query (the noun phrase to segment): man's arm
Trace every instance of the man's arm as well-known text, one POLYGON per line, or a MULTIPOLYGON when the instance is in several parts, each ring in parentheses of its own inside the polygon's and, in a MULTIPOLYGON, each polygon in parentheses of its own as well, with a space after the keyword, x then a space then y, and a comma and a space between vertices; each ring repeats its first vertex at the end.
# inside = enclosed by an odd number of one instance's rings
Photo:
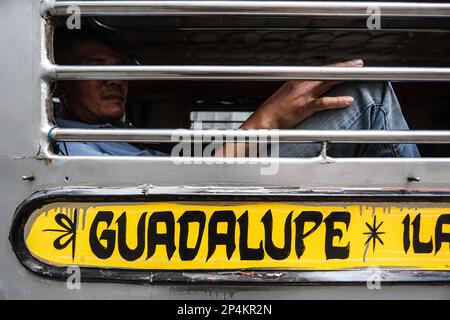
MULTIPOLYGON (((326 81, 295 81, 288 81, 270 97, 241 125, 240 129, 290 129, 316 112, 329 109, 342 108, 350 106, 353 101, 353 97, 347 96, 333 97, 321 96, 334 86, 342 82, 330 80, 326 81)), ((248 156, 249 144, 234 144, 231 146, 226 144, 214 154, 218 157, 231 156, 248 156)), ((331 66, 352 67, 363 67, 363 60, 352 60, 345 62, 335 64, 331 66)))

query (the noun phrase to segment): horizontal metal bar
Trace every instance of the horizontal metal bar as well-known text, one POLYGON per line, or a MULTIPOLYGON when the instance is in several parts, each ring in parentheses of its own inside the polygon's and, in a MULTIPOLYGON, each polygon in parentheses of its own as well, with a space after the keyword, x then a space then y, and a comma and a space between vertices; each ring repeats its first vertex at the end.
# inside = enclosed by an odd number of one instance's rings
POLYGON ((160 16, 164 15, 193 16, 205 15, 210 16, 224 16, 228 15, 239 16, 307 16, 362 17, 375 13, 367 9, 377 8, 382 16, 411 17, 450 17, 450 4, 446 3, 378 2, 325 1, 321 2, 307 1, 60 1, 53 3, 47 0, 43 5, 43 11, 47 14, 55 16, 65 16, 74 13, 70 10, 70 6, 76 6, 80 9, 80 13, 85 16, 160 16))
POLYGON ((122 65, 112 66, 70 66, 52 65, 42 76, 55 80, 82 80, 105 79, 140 80, 292 80, 297 79, 326 80, 330 79, 339 80, 367 80, 390 81, 450 81, 450 68, 401 67, 339 67, 319 66, 315 67, 305 66, 126 66, 122 65))
POLYGON ((436 143, 442 143, 446 144, 450 143, 450 131, 395 131, 373 130, 293 130, 258 130, 254 129, 246 130, 208 130, 168 129, 73 129, 53 128, 49 134, 50 138, 56 141, 105 141, 136 142, 163 143, 177 142, 181 141, 188 142, 187 138, 192 142, 210 142, 216 138, 220 138, 231 141, 235 139, 246 139, 247 142, 261 142, 268 141, 312 143, 327 141, 337 143, 436 143))

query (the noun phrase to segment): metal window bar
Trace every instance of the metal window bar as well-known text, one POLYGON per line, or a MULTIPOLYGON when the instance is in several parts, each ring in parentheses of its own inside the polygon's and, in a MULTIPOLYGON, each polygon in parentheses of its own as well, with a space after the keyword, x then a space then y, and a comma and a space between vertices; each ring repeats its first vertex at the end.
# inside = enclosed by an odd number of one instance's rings
POLYGON ((105 79, 140 80, 262 80, 292 80, 296 79, 319 80, 363 80, 396 81, 450 81, 450 68, 402 67, 363 67, 359 68, 339 67, 279 66, 64 66, 52 64, 46 67, 43 76, 53 80, 82 80, 105 79))
MULTIPOLYGON (((309 67, 230 66, 65 66, 55 65, 43 58, 42 79, 47 80, 78 80, 101 79, 146 80, 286 80, 299 79, 326 80, 442 81, 450 81, 450 68, 368 67, 359 68, 337 67, 309 67)), ((56 16, 64 16, 70 14, 69 6, 78 6, 82 15, 210 15, 258 15, 291 16, 319 15, 334 16, 368 16, 368 7, 377 7, 383 15, 400 16, 413 16, 450 17, 450 4, 362 2, 337 2, 225 1, 100 1, 70 1, 58 2, 43 0, 41 12, 56 16)), ((191 142, 198 142, 218 136, 227 139, 245 139, 249 142, 258 142, 258 138, 264 137, 281 142, 294 142, 375 143, 450 143, 450 131, 365 131, 277 130, 273 131, 261 130, 188 130, 98 129, 70 129, 52 128, 49 133, 49 138, 58 141, 112 141, 161 143, 173 142, 173 135, 192 137, 191 142)))
POLYGON ((379 10, 383 16, 398 17, 450 17, 450 4, 444 3, 421 3, 407 2, 403 3, 379 2, 326 1, 322 2, 304 1, 176 1, 61 1, 57 2, 46 0, 43 5, 43 14, 55 16, 65 16, 70 14, 70 6, 77 6, 83 16, 160 16, 167 15, 198 16, 202 15, 215 16, 231 15, 236 16, 255 16, 259 15, 268 16, 303 16, 360 17, 369 15, 368 9, 375 8, 379 10))
POLYGON ((290 143, 318 143, 322 142, 345 143, 432 143, 437 144, 441 143, 446 144, 450 143, 450 131, 394 131, 372 130, 353 130, 349 131, 333 130, 260 130, 256 129, 244 130, 208 130, 174 129, 68 129, 54 128, 49 132, 49 137, 56 141, 109 141, 153 143, 163 143, 178 142, 179 138, 189 138, 191 142, 198 142, 211 141, 211 138, 223 138, 223 140, 244 139, 250 143, 254 143, 261 142, 261 137, 266 141, 276 141, 290 143))

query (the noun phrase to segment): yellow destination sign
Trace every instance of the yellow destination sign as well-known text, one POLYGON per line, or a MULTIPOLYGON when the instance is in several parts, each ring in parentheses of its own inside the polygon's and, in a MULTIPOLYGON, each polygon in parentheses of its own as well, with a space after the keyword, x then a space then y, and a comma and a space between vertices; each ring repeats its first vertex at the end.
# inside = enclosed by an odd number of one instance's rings
POLYGON ((73 265, 110 268, 163 270, 228 269, 338 270, 373 266, 394 268, 404 270, 450 270, 450 207, 433 207, 433 203, 309 203, 239 202, 161 202, 109 204, 95 203, 57 203, 43 207, 32 214, 25 227, 25 242, 28 249, 35 258, 47 264, 58 266, 73 265))

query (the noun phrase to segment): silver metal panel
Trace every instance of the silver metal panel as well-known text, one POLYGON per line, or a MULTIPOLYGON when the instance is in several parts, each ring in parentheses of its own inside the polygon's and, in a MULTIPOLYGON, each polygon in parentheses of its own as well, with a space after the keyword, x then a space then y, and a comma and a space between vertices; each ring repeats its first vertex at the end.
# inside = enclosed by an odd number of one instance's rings
MULTIPOLYGON (((253 165, 241 166, 222 165, 209 167, 192 165, 176 166, 161 162, 149 163, 145 161, 130 161, 126 159, 115 161, 104 161, 107 159, 69 159, 53 160, 49 166, 45 161, 9 159, 0 163, 9 170, 1 178, 9 184, 1 184, 0 189, 2 196, 2 218, 11 221, 14 210, 22 200, 33 192, 54 186, 71 185, 112 186, 144 184, 214 185, 218 184, 235 185, 256 185, 262 182, 250 181, 249 177, 257 172, 258 167, 253 165), (35 174, 35 180, 31 182, 21 180, 22 174, 35 174)), ((342 298, 344 294, 351 298, 363 297, 386 297, 405 298, 420 297, 425 298, 450 297, 450 286, 431 286, 397 287, 383 286, 381 291, 368 290, 365 286, 353 287, 315 287, 311 293, 310 287, 254 286, 243 286, 235 287, 215 285, 201 286, 143 286, 116 284, 94 284, 82 283, 82 290, 68 290, 64 282, 46 280, 33 275, 21 266, 12 252, 6 236, 0 238, 2 273, 0 277, 3 297, 12 298, 58 298, 87 299, 94 298, 211 299, 220 298, 263 299, 277 298, 282 299, 307 297, 342 298)), ((427 184, 448 186, 449 177, 448 172, 449 162, 445 166, 428 164, 420 170, 416 167, 403 163, 396 165, 387 162, 380 173, 380 165, 357 166, 350 164, 323 165, 318 163, 309 165, 290 165, 282 166, 279 175, 266 178, 264 182, 270 186, 293 186, 301 180, 309 180, 307 186, 322 185, 329 181, 331 186, 335 181, 329 179, 330 175, 339 172, 338 181, 342 185, 351 180, 363 186, 378 184, 385 186, 390 182, 396 185, 422 186, 427 184), (407 183, 405 176, 415 172, 423 177, 423 181, 416 183, 407 183), (439 170, 445 174, 439 178, 439 170), (375 173, 369 176, 366 171, 375 173), (376 175, 374 169, 379 170, 376 175)), ((0 232, 4 235, 8 234, 10 223, 1 223, 0 232)))
POLYGON ((33 58, 32 53, 40 50, 35 47, 32 39, 39 35, 39 31, 30 24, 30 20, 33 13, 31 6, 19 1, 0 1, 0 31, 1 35, 0 66, 0 103, 1 111, 0 124, 2 135, 7 138, 0 139, 0 157, 29 157, 38 153, 39 142, 30 138, 39 128, 39 115, 32 112, 32 102, 39 97, 39 90, 31 84, 39 81, 39 76, 33 72, 33 65, 39 64, 39 56, 33 58), (21 134, 12 134, 18 130, 21 134), (19 16, 16 12, 22 12, 19 16), (10 121, 16 119, 21 121, 10 121))
MULTIPOLYGON (((46 155, 50 160, 38 162, 47 163, 49 169, 40 173, 39 180, 43 179, 41 188, 60 185, 69 186, 129 186, 145 184, 159 186, 200 186, 257 187, 264 186, 276 188, 304 188, 308 189, 351 188, 367 189, 374 188, 450 188, 450 159, 425 158, 421 159, 410 158, 380 159, 374 158, 348 159, 344 158, 324 160, 320 157, 308 159, 279 159, 275 162, 271 159, 257 159, 217 158, 213 159, 156 157, 67 157, 46 155), (272 167, 278 169, 275 175, 261 175, 261 169, 272 167), (420 177, 420 181, 409 181, 407 177, 420 177), (178 164, 174 161, 183 159, 191 162, 178 164), (216 164, 209 164, 204 160, 215 160, 216 164), (51 176, 44 176, 49 172, 51 176)), ((38 184, 37 174, 33 184, 38 184)), ((21 172, 20 177, 27 173, 21 172)))
POLYGON ((277 66, 71 66, 49 65, 43 76, 53 80, 74 80, 111 79, 134 80, 252 80, 256 81, 269 80, 293 80, 298 79, 321 80, 374 80, 397 81, 450 81, 450 68, 396 67, 363 67, 359 68, 341 67, 329 67, 289 66, 285 67, 277 66))
POLYGON ((61 16, 67 15, 67 8, 72 5, 80 7, 82 14, 87 16, 126 15, 216 15, 233 15, 296 16, 368 16, 367 10, 374 7, 379 8, 384 16, 450 16, 450 5, 443 3, 405 3, 371 2, 331 1, 322 2, 304 1, 180 1, 61 1, 54 4, 48 1, 44 8, 50 15, 61 16))

